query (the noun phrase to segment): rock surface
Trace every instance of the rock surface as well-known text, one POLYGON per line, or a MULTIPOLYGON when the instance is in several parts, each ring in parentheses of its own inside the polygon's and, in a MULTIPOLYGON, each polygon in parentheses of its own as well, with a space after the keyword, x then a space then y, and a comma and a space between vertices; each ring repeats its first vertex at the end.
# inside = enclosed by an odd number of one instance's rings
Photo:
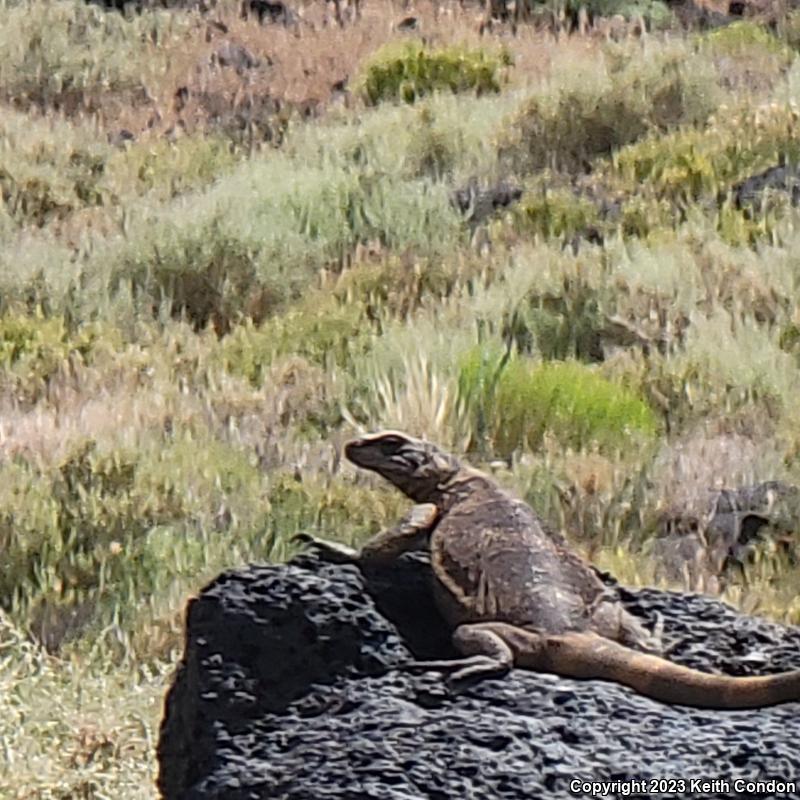
POLYGON ((736 489, 709 490, 706 506, 701 508, 682 507, 669 509, 663 514, 653 549, 658 566, 657 573, 673 583, 686 579, 690 587, 695 589, 705 586, 720 585, 729 571, 737 570, 746 572, 762 545, 767 544, 787 558, 793 559, 796 546, 794 533, 800 524, 800 488, 778 481, 769 481, 736 489))
MULTIPOLYGON (((158 750, 160 788, 166 800, 375 798, 397 800, 420 798, 571 798, 592 795, 569 792, 571 780, 683 779, 685 785, 655 796, 721 798, 738 796, 730 787, 703 792, 691 789, 690 780, 800 780, 800 703, 750 711, 724 712, 663 705, 610 682, 573 680, 516 670, 504 678, 484 681, 453 696, 437 672, 414 676, 391 668, 414 658, 451 657, 447 633, 427 593, 428 566, 419 556, 407 556, 390 572, 363 576, 355 567, 330 565, 305 555, 286 566, 249 567, 224 573, 189 604, 185 656, 166 701, 158 750)), ((633 591, 618 589, 627 608, 652 626, 661 614, 672 660, 702 669, 740 675, 777 672, 800 666, 800 631, 745 616, 710 598, 645 589, 633 591)))
POLYGON ((499 209, 509 207, 521 198, 523 193, 522 188, 504 180, 491 186, 481 187, 474 177, 466 185, 452 192, 450 200, 454 207, 474 225, 482 223, 499 209))
POLYGON ((800 205, 800 166, 791 164, 779 164, 754 175, 734 186, 732 192, 737 207, 751 212, 760 213, 765 210, 765 199, 784 197, 794 206, 800 205))

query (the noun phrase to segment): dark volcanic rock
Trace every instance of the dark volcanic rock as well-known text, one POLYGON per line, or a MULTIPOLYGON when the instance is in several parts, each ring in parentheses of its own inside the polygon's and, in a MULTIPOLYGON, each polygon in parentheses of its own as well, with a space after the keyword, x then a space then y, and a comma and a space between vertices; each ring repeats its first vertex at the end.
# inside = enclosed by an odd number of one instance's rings
POLYGON ((241 7, 241 18, 247 20, 252 15, 258 20, 260 24, 282 24, 286 26, 297 24, 297 18, 293 11, 280 0, 273 2, 269 0, 243 0, 241 7))
POLYGON ((696 509, 683 507, 667 511, 661 518, 653 552, 658 562, 660 574, 671 581, 678 581, 687 576, 695 589, 707 577, 721 578, 732 568, 746 570, 754 558, 761 543, 769 541, 789 558, 793 558, 794 534, 800 524, 800 488, 777 481, 767 481, 759 484, 732 489, 709 490, 707 507, 696 509))
MULTIPOLYGON (((427 592, 427 566, 422 559, 405 557, 395 572, 369 576, 369 592, 363 575, 354 567, 327 565, 305 556, 284 567, 251 567, 223 574, 189 604, 185 657, 167 697, 158 750, 161 792, 169 800, 371 798, 406 800, 418 798, 571 798, 570 780, 685 779, 684 789, 658 795, 664 798, 729 798, 737 795, 731 789, 701 793, 687 783, 696 778, 798 780, 800 760, 795 744, 800 734, 800 706, 796 703, 752 711, 722 712, 665 705, 639 696, 628 688, 601 681, 580 681, 516 670, 503 679, 487 680, 454 696, 435 672, 415 677, 391 668, 411 657, 452 656, 445 630, 427 592)), ((800 631, 745 616, 710 598, 658 591, 619 589, 624 604, 650 624, 663 617, 665 639, 675 662, 740 675, 776 672, 800 666, 800 631)))
POLYGON ((476 179, 471 179, 467 185, 452 192, 451 199, 453 206, 473 224, 478 224, 484 221, 500 208, 508 207, 520 199, 523 193, 521 187, 503 181, 491 186, 481 187, 476 179))
POLYGON ((667 4, 683 28, 694 30, 710 30, 728 25, 737 17, 733 15, 722 13, 693 0, 667 0, 667 4))
POLYGON ((245 71, 257 68, 261 62, 248 50, 240 44, 229 42, 225 42, 219 47, 211 57, 211 64, 223 67, 231 67, 235 69, 237 73, 241 74, 245 71))
POLYGON ((109 11, 134 12, 138 14, 155 9, 172 9, 177 10, 196 9, 202 13, 206 13, 216 6, 217 0, 85 0, 89 4, 99 6, 109 11))
POLYGON ((788 198, 793 206, 800 205, 800 166, 795 165, 780 164, 750 177, 733 187, 733 195, 737 207, 758 213, 764 209, 765 196, 778 194, 788 198))

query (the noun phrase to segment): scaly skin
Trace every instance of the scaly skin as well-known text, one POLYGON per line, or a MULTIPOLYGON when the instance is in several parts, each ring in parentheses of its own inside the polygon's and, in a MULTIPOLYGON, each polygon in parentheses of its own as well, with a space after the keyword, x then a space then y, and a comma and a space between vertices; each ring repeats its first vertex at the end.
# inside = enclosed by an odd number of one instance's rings
POLYGON ((607 589, 592 566, 568 548, 563 538, 547 529, 540 517, 526 504, 503 491, 489 476, 466 466, 429 443, 395 431, 383 431, 348 442, 344 454, 353 463, 382 475, 418 504, 395 528, 374 536, 354 558, 364 565, 389 561, 406 550, 429 544, 437 605, 454 630, 453 641, 465 659, 412 665, 415 670, 434 667, 454 671, 450 679, 456 682, 504 672, 514 666, 578 678, 613 680, 659 701, 710 708, 732 709, 766 706, 800 698, 800 670, 764 677, 734 677, 706 674, 668 661, 652 653, 660 652, 660 645, 623 606, 613 591, 607 589))

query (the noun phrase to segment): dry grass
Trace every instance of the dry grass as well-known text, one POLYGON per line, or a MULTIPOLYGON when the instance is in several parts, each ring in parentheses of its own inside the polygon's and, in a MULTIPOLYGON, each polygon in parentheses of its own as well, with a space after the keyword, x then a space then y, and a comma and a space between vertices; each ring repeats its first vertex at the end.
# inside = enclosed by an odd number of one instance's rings
POLYGON ((161 709, 161 700, 170 672, 169 665, 160 665, 143 671, 127 668, 88 670, 77 662, 61 661, 45 654, 33 644, 3 616, 0 620, 0 680, 2 720, 0 729, 3 757, 0 761, 0 790, 4 797, 15 800, 49 800, 53 798, 86 798, 123 797, 139 800, 156 797, 154 783, 156 766, 153 757, 161 709))
MULTIPOLYGON (((73 115, 89 115, 109 134, 124 128, 146 141, 157 140, 166 133, 178 136, 207 128, 214 113, 257 106, 268 98, 283 107, 297 108, 301 114, 314 116, 322 112, 334 96, 338 98, 337 84, 351 85, 365 59, 389 42, 410 38, 397 25, 409 16, 417 18, 417 28, 411 35, 434 47, 456 44, 477 47, 486 46, 488 40, 477 31, 484 14, 477 8, 455 2, 386 2, 382 0, 363 2, 361 16, 340 27, 326 4, 307 2, 296 7, 297 25, 260 24, 254 19, 242 20, 239 0, 222 0, 211 15, 176 14, 181 24, 166 30, 155 43, 143 41, 137 58, 154 61, 160 66, 144 83, 146 89, 142 102, 133 104, 106 99, 88 112, 80 107, 69 109, 73 115), (242 46, 261 63, 256 68, 239 70, 215 62, 214 55, 224 43, 242 46)), ((500 42, 512 51, 519 78, 528 83, 544 76, 554 54, 565 50, 549 33, 525 28, 516 37, 502 36, 500 42)), ((577 56, 592 51, 594 42, 577 40, 566 43, 567 51, 577 56)), ((345 102, 357 104, 358 97, 345 102)))

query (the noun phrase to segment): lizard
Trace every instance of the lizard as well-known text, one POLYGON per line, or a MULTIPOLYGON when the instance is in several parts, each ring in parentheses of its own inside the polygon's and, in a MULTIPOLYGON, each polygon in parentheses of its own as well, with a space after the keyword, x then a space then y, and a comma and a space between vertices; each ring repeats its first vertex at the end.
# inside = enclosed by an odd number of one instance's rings
POLYGON ((490 476, 465 464, 433 444, 390 429, 346 442, 344 454, 353 464, 381 475, 416 503, 397 525, 370 538, 359 551, 302 534, 298 538, 315 546, 322 555, 332 560, 351 561, 364 568, 389 563, 404 552, 428 548, 430 554, 434 601, 452 631, 453 644, 462 657, 444 661, 417 662, 409 668, 449 671, 451 687, 485 677, 503 675, 513 667, 583 679, 602 679, 617 682, 660 702, 707 708, 732 709, 763 707, 800 698, 800 669, 767 676, 738 677, 706 673, 664 659, 660 641, 623 607, 615 591, 604 584, 596 568, 568 547, 565 537, 549 528, 529 505, 507 492, 490 476))

